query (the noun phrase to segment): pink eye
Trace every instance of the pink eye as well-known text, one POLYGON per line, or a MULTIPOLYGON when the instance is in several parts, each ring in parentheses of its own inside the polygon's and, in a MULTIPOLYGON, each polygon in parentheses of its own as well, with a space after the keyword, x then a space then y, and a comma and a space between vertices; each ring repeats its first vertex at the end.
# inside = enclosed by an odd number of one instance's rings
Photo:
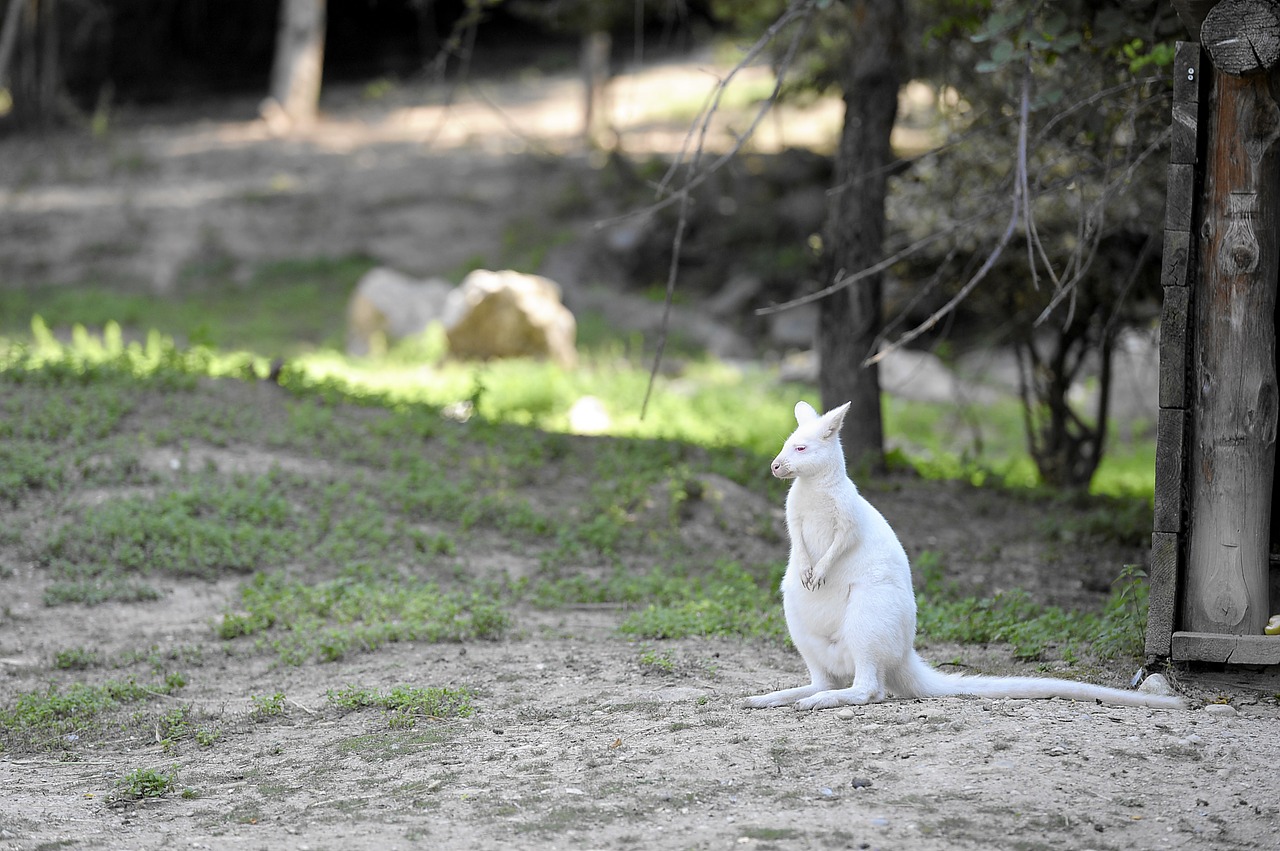
POLYGON ((804 445, 798 445, 794 447, 796 452, 803 452, 808 448, 804 445))

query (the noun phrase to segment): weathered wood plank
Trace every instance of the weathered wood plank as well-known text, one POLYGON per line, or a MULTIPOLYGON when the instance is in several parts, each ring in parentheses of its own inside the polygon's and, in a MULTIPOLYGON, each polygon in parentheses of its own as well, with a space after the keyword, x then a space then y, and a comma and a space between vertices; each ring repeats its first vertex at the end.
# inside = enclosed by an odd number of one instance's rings
POLYGON ((1175 49, 1173 96, 1172 101, 1170 163, 1194 164, 1198 157, 1198 119, 1201 97, 1201 71, 1200 67, 1201 51, 1198 43, 1179 42, 1175 49))
POLYGON ((1275 360, 1275 313, 1277 280, 1280 276, 1280 192, 1280 108, 1265 77, 1237 77, 1216 73, 1207 116, 1207 149, 1197 292, 1194 302, 1193 430, 1188 465, 1190 515, 1181 625, 1187 631, 1259 636, 1268 616, 1268 565, 1277 424, 1280 402, 1275 360))
POLYGON ((1195 166, 1187 163, 1169 163, 1167 181, 1165 231, 1191 231, 1195 197, 1195 166))
POLYGON ((1189 285, 1192 266, 1192 242, 1190 233, 1186 231, 1166 230, 1164 236, 1161 284, 1165 287, 1185 287, 1189 285))
POLYGON ((1156 476, 1153 529, 1158 532, 1179 533, 1185 529, 1185 496, 1186 430, 1188 415, 1185 410, 1162 408, 1158 414, 1155 470, 1156 476))
POLYGON ((1280 636, 1250 635, 1228 635, 1180 631, 1172 634, 1172 658, 1176 661, 1197 661, 1247 665, 1280 665, 1280 636))
POLYGON ((1145 649, 1146 655, 1167 658, 1171 653, 1171 638, 1174 631, 1177 612, 1177 594, 1180 571, 1179 546, 1179 535, 1165 532, 1155 532, 1152 536, 1152 543, 1148 573, 1149 579, 1149 602, 1145 649))
POLYGON ((1164 288, 1159 342, 1160 364, 1159 407, 1164 408, 1188 408, 1187 379, 1191 309, 1191 289, 1184 286, 1169 286, 1164 288))

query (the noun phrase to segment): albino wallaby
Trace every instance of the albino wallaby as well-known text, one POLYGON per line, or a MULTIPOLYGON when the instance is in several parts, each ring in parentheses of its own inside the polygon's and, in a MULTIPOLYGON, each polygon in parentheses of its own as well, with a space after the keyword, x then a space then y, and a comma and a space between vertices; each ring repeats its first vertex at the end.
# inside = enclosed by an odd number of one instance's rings
POLYGON ((1052 678, 970 676, 940 672, 929 665, 915 651, 916 606, 907 554, 886 520, 858 491, 848 477, 839 436, 849 402, 821 416, 809 405, 801 401, 794 409, 798 425, 770 466, 774 477, 793 480, 786 501, 786 519, 790 540, 789 564, 781 584, 785 615, 792 640, 810 671, 811 684, 746 698, 745 707, 764 708, 793 704, 798 711, 877 702, 891 694, 905 699, 960 695, 1012 698, 1063 698, 1162 708, 1184 708, 1182 699, 1052 678))

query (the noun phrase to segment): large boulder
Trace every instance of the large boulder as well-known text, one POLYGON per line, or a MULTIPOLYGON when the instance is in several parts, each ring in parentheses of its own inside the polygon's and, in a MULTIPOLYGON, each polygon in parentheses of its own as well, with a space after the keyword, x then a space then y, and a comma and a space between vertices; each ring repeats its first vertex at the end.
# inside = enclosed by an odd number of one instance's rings
POLYGON ((477 270, 469 274, 457 289, 450 293, 442 318, 452 356, 467 359, 488 359, 510 357, 529 357, 550 360, 570 368, 576 364, 576 322, 572 313, 562 304, 559 285, 547 278, 510 271, 477 270))
POLYGON ((366 273, 357 284, 347 308, 347 353, 354 355, 368 355, 382 349, 389 343, 425 332, 430 323, 442 319, 448 297, 453 288, 451 283, 442 279, 419 280, 389 268, 377 267, 366 273))

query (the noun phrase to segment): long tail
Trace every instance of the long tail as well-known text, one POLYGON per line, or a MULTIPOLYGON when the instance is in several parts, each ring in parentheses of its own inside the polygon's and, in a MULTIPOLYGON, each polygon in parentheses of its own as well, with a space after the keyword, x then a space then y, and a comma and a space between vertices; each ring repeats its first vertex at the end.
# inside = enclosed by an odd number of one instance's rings
POLYGON ((1186 709, 1186 703, 1181 697, 1155 695, 1062 679, 1043 677, 1002 677, 954 674, 938 671, 913 651, 907 665, 894 671, 894 677, 886 684, 890 692, 901 697, 916 698, 967 695, 980 697, 1042 699, 1057 697, 1081 701, 1100 701, 1121 705, 1171 709, 1186 709))

